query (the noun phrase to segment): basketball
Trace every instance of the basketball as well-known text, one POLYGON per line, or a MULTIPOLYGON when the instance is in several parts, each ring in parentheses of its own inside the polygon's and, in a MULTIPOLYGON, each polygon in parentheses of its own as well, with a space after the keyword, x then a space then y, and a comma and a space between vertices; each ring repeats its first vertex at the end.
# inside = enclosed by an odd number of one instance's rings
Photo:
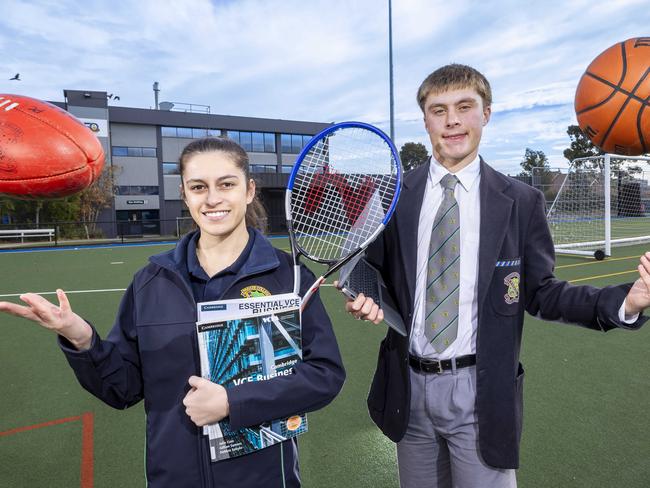
POLYGON ((579 126, 594 144, 605 152, 631 156, 636 156, 650 152, 650 37, 638 37, 615 44, 603 52, 592 61, 579 81, 575 98, 575 109, 579 126))
POLYGON ((19 95, 0 94, 0 195, 23 199, 43 199, 60 198, 74 194, 90 186, 101 174, 104 162, 104 153, 100 142, 90 129, 66 111, 46 102, 19 95))

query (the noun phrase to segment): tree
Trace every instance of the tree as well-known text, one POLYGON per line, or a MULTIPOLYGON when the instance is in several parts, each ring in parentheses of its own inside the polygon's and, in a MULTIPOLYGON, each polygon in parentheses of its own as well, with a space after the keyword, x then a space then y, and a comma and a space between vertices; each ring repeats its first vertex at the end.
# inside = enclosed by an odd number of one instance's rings
POLYGON ((0 197, 0 224, 10 223, 11 219, 14 214, 15 210, 15 203, 12 199, 5 197, 0 197))
MULTIPOLYGON (((599 148, 595 146, 577 125, 570 125, 567 129, 567 133, 571 141, 570 147, 564 150, 563 155, 570 162, 577 158, 580 158, 598 156, 604 154, 599 148)), ((576 163, 576 167, 581 167, 585 164, 582 162, 576 163)))
POLYGON ((76 194, 67 198, 47 200, 43 199, 24 200, 6 197, 0 200, 0 214, 8 216, 9 220, 15 223, 28 224, 32 224, 38 227, 42 225, 50 225, 55 222, 74 220, 78 218, 79 208, 79 198, 76 194))
POLYGON ((79 218, 84 223, 84 227, 87 239, 96 234, 97 219, 100 213, 103 209, 111 207, 114 193, 115 181, 117 174, 117 167, 108 164, 104 169, 98 180, 85 190, 79 194, 79 218))
POLYGON ((3 215, 8 215, 10 221, 18 223, 27 223, 34 224, 38 208, 38 204, 36 200, 31 200, 12 198, 8 196, 5 196, 0 204, 3 209, 2 211, 3 215))
POLYGON ((520 164, 522 168, 522 174, 528 176, 533 176, 533 168, 542 168, 549 169, 549 163, 547 157, 543 151, 535 151, 529 148, 526 148, 524 158, 520 164))
MULTIPOLYGON (((605 153, 594 145, 584 133, 578 125, 569 125, 567 131, 571 141, 570 147, 564 150, 563 154, 570 162, 577 158, 600 156, 605 153)), ((632 160, 625 160, 623 155, 611 160, 610 165, 610 172, 617 173, 624 169, 627 174, 632 175, 642 172, 642 168, 637 163, 632 160)), ((591 162, 591 164, 586 164, 582 160, 573 164, 576 169, 584 168, 585 169, 596 169, 600 167, 600 162, 591 162)))
POLYGON ((48 200, 26 200, 3 197, 0 201, 0 218, 7 215, 12 222, 17 224, 52 225, 59 222, 59 232, 61 237, 79 237, 83 236, 76 222, 82 221, 86 238, 92 237, 96 232, 96 221, 101 210, 110 207, 112 203, 115 177, 117 173, 112 166, 107 166, 99 179, 84 191, 64 198, 48 200))
POLYGON ((547 157, 543 151, 535 151, 526 147, 524 158, 520 164, 522 168, 521 172, 518 176, 524 181, 543 192, 547 201, 551 201, 555 198, 557 191, 554 182, 560 173, 551 170, 549 166, 549 162, 547 157))
POLYGON ((426 162, 429 157, 426 147, 421 143, 407 142, 400 148, 400 157, 404 170, 410 170, 415 168, 426 162))

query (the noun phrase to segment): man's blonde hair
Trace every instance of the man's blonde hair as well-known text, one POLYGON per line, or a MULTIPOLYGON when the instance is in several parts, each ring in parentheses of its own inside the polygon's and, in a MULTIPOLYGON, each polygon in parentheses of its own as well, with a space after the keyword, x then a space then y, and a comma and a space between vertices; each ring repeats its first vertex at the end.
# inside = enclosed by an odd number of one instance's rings
POLYGON ((492 99, 492 94, 490 85, 487 79, 478 71, 472 67, 460 64, 450 64, 440 68, 429 74, 419 87, 417 95, 417 101, 423 113, 425 108, 424 105, 428 96, 432 93, 436 94, 445 92, 449 90, 469 88, 475 89, 482 99, 484 107, 491 107, 492 99))

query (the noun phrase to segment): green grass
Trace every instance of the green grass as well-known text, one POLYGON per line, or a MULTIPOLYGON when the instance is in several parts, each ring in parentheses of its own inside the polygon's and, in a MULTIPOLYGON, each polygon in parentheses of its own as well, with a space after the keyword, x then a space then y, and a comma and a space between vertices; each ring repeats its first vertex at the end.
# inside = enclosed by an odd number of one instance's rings
MULTIPOLYGON (((530 319, 526 319, 522 358, 526 370, 524 435, 518 479, 520 487, 646 488, 650 475, 650 427, 647 410, 650 400, 650 354, 650 326, 636 332, 612 331, 606 334, 530 319)), ((2 315, 0 322, 5 337, 0 343, 2 397, 0 412, 0 432, 92 411, 95 416, 95 488, 143 486, 144 413, 141 404, 123 412, 112 409, 80 389, 51 333, 25 321, 2 315)), ((333 288, 323 288, 321 293, 333 321, 349 377, 341 393, 328 408, 310 414, 310 432, 300 438, 301 466, 305 488, 345 487, 372 488, 397 487, 395 447, 373 426, 366 412, 365 399, 375 364, 378 345, 385 328, 355 321, 342 311, 344 301, 333 288)), ((13 254, 0 254, 0 266, 4 278, 0 283, 0 294, 40 291, 126 288, 134 272, 144 264, 148 256, 165 248, 156 246, 13 254)), ((45 486, 54 488, 79 486, 81 423, 72 422, 0 437, 0 486, 22 487, 45 486)), ((601 262, 564 256, 558 260, 558 277, 601 286, 635 279, 635 265, 643 249, 630 247, 618 249, 612 259, 601 262)), ((96 325, 103 336, 110 329, 121 295, 120 291, 69 295, 73 309, 96 325)), ((277 240, 273 243, 286 249, 285 241, 277 240)))
MULTIPOLYGON (((604 219, 590 218, 585 219, 578 216, 566 216, 557 216, 550 224, 551 230, 556 244, 561 244, 598 241, 604 241, 605 237, 605 223, 604 219)), ((613 217, 611 223, 611 240, 648 236, 650 232, 650 217, 613 217)))

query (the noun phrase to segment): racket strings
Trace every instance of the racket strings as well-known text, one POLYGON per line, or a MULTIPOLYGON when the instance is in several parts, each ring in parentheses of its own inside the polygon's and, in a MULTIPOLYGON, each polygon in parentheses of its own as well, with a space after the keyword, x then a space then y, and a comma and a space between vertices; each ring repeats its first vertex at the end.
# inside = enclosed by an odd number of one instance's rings
POLYGON ((304 157, 294 181, 291 197, 291 212, 297 244, 309 255, 327 261, 336 261, 363 245, 380 227, 397 189, 396 164, 391 149, 382 138, 365 129, 342 129, 327 136, 316 144, 304 157))

